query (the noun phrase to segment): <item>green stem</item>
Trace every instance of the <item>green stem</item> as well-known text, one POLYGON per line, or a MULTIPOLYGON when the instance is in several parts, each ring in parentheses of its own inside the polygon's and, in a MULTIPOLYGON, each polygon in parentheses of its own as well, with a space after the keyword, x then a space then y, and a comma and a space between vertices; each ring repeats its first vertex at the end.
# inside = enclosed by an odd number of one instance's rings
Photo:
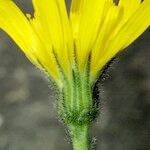
POLYGON ((68 127, 70 128, 69 129, 72 143, 73 147, 73 150, 89 150, 89 145, 88 136, 89 126, 85 125, 72 125, 68 127))

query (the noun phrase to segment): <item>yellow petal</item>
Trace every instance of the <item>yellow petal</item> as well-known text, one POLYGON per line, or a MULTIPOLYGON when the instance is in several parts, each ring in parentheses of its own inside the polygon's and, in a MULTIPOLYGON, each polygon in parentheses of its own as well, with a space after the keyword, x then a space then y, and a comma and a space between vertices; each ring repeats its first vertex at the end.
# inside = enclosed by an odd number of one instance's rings
POLYGON ((74 14, 79 13, 80 10, 83 5, 83 4, 85 0, 72 0, 71 7, 71 13, 76 13, 74 14))
POLYGON ((104 48, 106 44, 106 42, 111 34, 113 33, 111 32, 114 32, 115 27, 118 26, 118 25, 121 21, 123 14, 123 8, 121 7, 117 7, 119 6, 112 5, 109 9, 101 26, 101 28, 98 34, 98 36, 94 46, 93 47, 92 52, 91 69, 93 69, 93 71, 96 65, 99 60, 103 59, 103 53, 105 53, 105 49, 104 48))
MULTIPOLYGON (((33 4, 35 11, 34 18, 35 16, 36 23, 33 24, 39 24, 43 30, 39 36, 42 38, 43 35, 45 35, 46 39, 51 39, 46 41, 49 41, 51 45, 52 44, 53 49, 56 53, 60 64, 61 64, 63 69, 64 69, 65 73, 69 73, 71 71, 70 66, 68 50, 68 48, 71 48, 71 34, 67 12, 64 0, 33 0, 33 4)), ((44 44, 47 45, 49 44, 48 42, 47 42, 44 44)), ((38 30, 38 26, 37 29, 35 26, 35 30, 38 30)))
POLYGON ((17 6, 15 5, 13 1, 9 0, 0 0, 0 28, 2 29, 12 37, 12 38, 23 51, 28 58, 38 67, 46 69, 49 73, 55 80, 59 80, 58 72, 56 64, 50 53, 51 52, 46 51, 45 47, 44 46, 39 39, 36 33, 35 33, 27 19, 17 6))
MULTIPOLYGON (((64 41, 64 50, 63 55, 66 50, 66 56, 68 56, 67 59, 71 62, 72 62, 74 55, 73 56, 74 51, 73 49, 74 45, 73 38, 72 34, 71 25, 69 21, 69 17, 67 11, 65 0, 56 0, 57 6, 59 10, 59 13, 61 21, 63 35, 64 41)), ((70 68, 69 69, 70 71, 70 68)))
POLYGON ((79 28, 79 25, 81 16, 81 12, 83 5, 85 1, 86 0, 72 0, 70 14, 70 21, 73 37, 75 40, 77 37, 78 32, 79 28))
POLYGON ((143 33, 150 24, 150 0, 145 0, 142 2, 139 0, 120 0, 117 6, 112 0, 72 0, 71 9, 69 16, 69 20, 66 8, 65 0, 32 0, 35 12, 33 19, 28 13, 27 19, 14 3, 10 0, 0 0, 0 27, 10 35, 21 48, 30 60, 35 64, 46 69, 56 81, 60 79, 59 69, 58 65, 60 65, 68 77, 72 73, 72 64, 74 49, 73 45, 75 42, 77 61, 80 71, 84 70, 88 61, 89 54, 92 52, 90 70, 91 82, 95 79, 98 73, 106 63, 120 51, 133 42, 139 35, 143 33), (54 55, 53 50, 55 51, 56 59, 54 55))
POLYGON ((141 3, 139 8, 128 20, 121 28, 115 36, 116 37, 112 37, 109 42, 111 43, 107 44, 106 49, 109 49, 109 53, 110 51, 112 52, 116 51, 118 48, 118 51, 123 49, 133 42, 137 37, 138 37, 149 27, 150 23, 150 18, 149 20, 150 12, 150 1, 148 0, 146 0, 142 3, 141 3))
POLYGON ((75 29, 74 34, 75 34, 74 37, 76 42, 77 52, 76 50, 77 55, 77 59, 79 66, 80 69, 83 70, 85 66, 90 52, 93 44, 97 36, 97 32, 99 29, 102 18, 104 8, 105 0, 101 1, 99 0, 95 0, 93 3, 93 0, 85 0, 87 1, 73 1, 71 13, 72 15, 72 22, 74 22, 75 22, 75 27, 73 23, 73 28, 75 28, 75 29), (79 17, 78 21, 77 18, 77 17, 79 17), (77 3, 79 2, 79 4, 77 3))
POLYGON ((132 14, 136 11, 139 6, 141 2, 141 0, 120 0, 118 5, 124 8, 124 19, 128 19, 131 15, 132 17, 132 14))
POLYGON ((105 47, 103 47, 103 49, 102 58, 101 56, 98 62, 93 63, 93 70, 91 73, 93 77, 94 78, 100 69, 101 68, 113 57, 121 50, 128 46, 130 44, 139 36, 149 27, 150 23, 150 18, 149 20, 150 12, 150 2, 149 0, 145 0, 144 2, 140 4, 139 8, 130 16, 128 20, 124 22, 124 23, 119 30, 115 35, 115 37, 112 33, 113 36, 110 35, 110 38, 107 39, 105 43, 105 47))

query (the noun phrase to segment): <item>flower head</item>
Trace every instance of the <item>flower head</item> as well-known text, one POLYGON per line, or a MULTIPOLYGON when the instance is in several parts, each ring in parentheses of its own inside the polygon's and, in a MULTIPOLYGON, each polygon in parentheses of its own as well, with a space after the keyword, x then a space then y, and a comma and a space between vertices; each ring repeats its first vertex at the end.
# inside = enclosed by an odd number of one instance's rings
POLYGON ((72 71, 76 65, 81 75, 88 66, 89 68, 90 83, 94 81, 99 73, 108 61, 118 53, 130 44, 150 26, 150 0, 120 0, 117 5, 113 0, 72 0, 70 11, 68 12, 66 7, 65 0, 32 0, 34 9, 34 15, 32 18, 30 14, 24 15, 12 0, 0 0, 0 28, 10 35, 14 41, 15 41, 25 54, 33 63, 41 69, 44 69, 59 85, 62 80, 61 75, 62 71, 68 79, 72 75, 72 71))

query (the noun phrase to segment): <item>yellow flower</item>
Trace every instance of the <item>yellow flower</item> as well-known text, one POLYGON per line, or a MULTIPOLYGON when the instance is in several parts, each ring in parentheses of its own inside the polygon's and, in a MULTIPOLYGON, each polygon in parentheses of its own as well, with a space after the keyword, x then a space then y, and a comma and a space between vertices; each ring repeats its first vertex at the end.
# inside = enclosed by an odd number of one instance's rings
POLYGON ((70 12, 67 12, 65 0, 32 0, 34 9, 34 14, 33 18, 30 14, 24 15, 12 0, 0 0, 0 28, 10 35, 11 37, 18 45, 29 59, 37 66, 41 69, 44 69, 59 85, 61 82, 60 73, 62 70, 68 79, 71 76, 75 60, 80 71, 81 75, 89 63, 90 67, 90 82, 94 81, 99 73, 108 61, 118 53, 130 44, 141 34, 147 29, 150 24, 150 0, 120 0, 118 4, 116 4, 111 0, 72 0, 70 12))

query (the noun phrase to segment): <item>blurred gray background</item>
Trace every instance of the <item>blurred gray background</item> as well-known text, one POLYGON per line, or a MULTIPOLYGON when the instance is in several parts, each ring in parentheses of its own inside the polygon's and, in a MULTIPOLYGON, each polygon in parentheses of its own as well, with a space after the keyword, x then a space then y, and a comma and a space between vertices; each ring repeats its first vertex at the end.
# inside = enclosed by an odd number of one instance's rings
MULTIPOLYGON (((22 53, 16 45, 4 32, 0 31, 0 150, 71 150, 71 147, 67 138, 65 130, 62 124, 57 120, 56 101, 56 94, 54 89, 51 85, 47 85, 47 81, 43 74, 32 65, 22 53)), ((91 130, 91 137, 97 137, 97 150, 150 150, 150 106, 150 38, 150 30, 148 29, 144 34, 121 54, 116 58, 107 71, 99 81, 96 86, 96 89, 99 96, 98 98, 100 102, 100 114, 98 118, 95 122, 91 130)), ((31 0, 18 0, 17 3, 24 12, 32 12, 31 0)))

